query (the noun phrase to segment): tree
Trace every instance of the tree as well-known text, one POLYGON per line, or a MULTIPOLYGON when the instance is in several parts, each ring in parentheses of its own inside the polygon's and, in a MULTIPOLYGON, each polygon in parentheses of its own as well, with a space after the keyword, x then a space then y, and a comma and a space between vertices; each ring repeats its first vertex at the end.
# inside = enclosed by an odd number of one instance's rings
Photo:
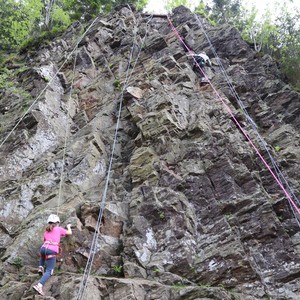
POLYGON ((275 50, 278 42, 277 40, 278 30, 277 26, 273 23, 272 18, 272 14, 267 10, 258 22, 257 17, 257 10, 254 6, 250 10, 242 8, 240 12, 240 19, 233 22, 233 26, 235 26, 240 32, 244 40, 250 43, 253 43, 255 51, 259 52, 263 50, 264 52, 272 55, 273 50, 275 50))
POLYGON ((212 25, 216 25, 216 24, 215 20, 211 19, 210 14, 211 9, 205 4, 204 0, 201 0, 198 5, 195 9, 195 12, 201 15, 207 19, 212 25))
POLYGON ((300 23, 299 25, 300 17, 300 13, 299 9, 294 9, 293 12, 287 10, 286 6, 282 6, 280 13, 275 21, 278 27, 278 48, 279 50, 276 54, 277 58, 280 60, 282 69, 285 74, 290 82, 300 91, 300 23))
POLYGON ((98 13, 109 12, 116 6, 123 4, 132 4, 138 7, 136 9, 142 9, 147 4, 148 0, 132 0, 128 1, 124 0, 100 0, 102 1, 96 0, 65 0, 65 6, 72 20, 89 20, 95 17, 98 13))
POLYGON ((32 0, 25 3, 19 1, 9 0, 2 0, 0 12, 1 25, 0 32, 0 45, 1 49, 6 50, 4 49, 10 50, 14 49, 18 45, 25 39, 26 39, 33 28, 35 23, 39 17, 41 12, 41 5, 39 5, 39 1, 34 1, 32 0))
POLYGON ((190 5, 189 0, 167 0, 165 5, 164 7, 167 11, 171 11, 172 9, 177 7, 181 5, 185 6, 186 7, 190 7, 190 5))
POLYGON ((49 32, 54 29, 54 31, 61 30, 65 28, 72 22, 76 20, 86 21, 91 19, 101 12, 109 12, 115 5, 130 3, 134 5, 138 5, 138 10, 145 6, 148 0, 133 0, 129 1, 123 0, 2 0, 0 11, 1 24, 0 31, 0 46, 2 50, 12 50, 17 48, 24 40, 41 35, 44 32, 49 32))
POLYGON ((242 7, 239 0, 212 0, 213 4, 212 8, 204 9, 204 12, 209 12, 209 17, 216 21, 216 23, 229 23, 236 27, 241 33, 243 38, 248 42, 253 44, 256 52, 261 52, 264 54, 269 54, 275 58, 279 63, 283 72, 291 83, 300 90, 300 13, 298 9, 290 10, 287 9, 288 6, 286 1, 276 1, 271 9, 266 9, 263 15, 258 18, 258 12, 255 7, 249 8, 242 7))
POLYGON ((215 20, 218 24, 225 23, 233 23, 238 19, 240 15, 241 5, 241 0, 212 0, 212 6, 210 9, 210 17, 215 20))

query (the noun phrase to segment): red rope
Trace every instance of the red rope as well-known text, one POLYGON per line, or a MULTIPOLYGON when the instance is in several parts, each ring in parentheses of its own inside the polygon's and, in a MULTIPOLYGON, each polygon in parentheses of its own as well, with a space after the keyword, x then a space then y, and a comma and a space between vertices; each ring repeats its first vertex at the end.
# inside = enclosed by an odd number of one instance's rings
MULTIPOLYGON (((280 187, 288 199, 299 215, 300 215, 300 210, 292 199, 291 197, 282 184, 266 161, 261 154, 248 135, 244 130, 238 121, 235 117, 234 114, 223 98, 220 95, 211 82, 194 57, 195 56, 192 56, 196 64, 204 76, 207 81, 208 82, 219 99, 223 104, 227 110, 238 127, 244 135, 251 145, 263 163, 269 171, 280 187)), ((189 53, 193 54, 193 52, 186 44, 181 37, 177 30, 174 26, 169 16, 167 14, 167 18, 173 31, 189 53)))

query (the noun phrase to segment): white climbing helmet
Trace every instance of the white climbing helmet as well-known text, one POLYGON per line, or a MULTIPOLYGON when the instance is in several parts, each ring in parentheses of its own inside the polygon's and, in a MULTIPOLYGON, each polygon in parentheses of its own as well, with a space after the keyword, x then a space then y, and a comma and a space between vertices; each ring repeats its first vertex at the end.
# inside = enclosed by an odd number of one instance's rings
POLYGON ((60 221, 59 217, 57 215, 53 214, 49 215, 49 216, 47 220, 47 223, 59 223, 60 221))

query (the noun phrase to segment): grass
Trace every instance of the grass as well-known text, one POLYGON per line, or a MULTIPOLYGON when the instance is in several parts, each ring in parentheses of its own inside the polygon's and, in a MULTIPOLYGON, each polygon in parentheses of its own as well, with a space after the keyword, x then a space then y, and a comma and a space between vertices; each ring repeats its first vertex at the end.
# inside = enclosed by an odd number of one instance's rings
POLYGON ((10 72, 11 73, 8 69, 4 68, 1 68, 0 71, 0 89, 6 89, 14 86, 13 82, 9 80, 10 76, 10 72))
POLYGON ((282 148, 278 145, 275 145, 274 148, 276 152, 279 152, 281 149, 282 148))
POLYGON ((159 217, 162 221, 163 220, 165 219, 165 215, 163 211, 159 212, 159 217))
POLYGON ((115 79, 114 83, 113 84, 113 85, 116 89, 117 91, 121 91, 121 84, 119 79, 115 79))
POLYGON ((13 265, 15 265, 19 271, 23 266, 23 261, 21 257, 17 256, 17 258, 16 256, 13 262, 13 265))
POLYGON ((123 266, 121 265, 117 265, 113 266, 113 271, 118 274, 121 274, 123 269, 123 266))
POLYGON ((188 286, 183 284, 179 282, 177 283, 175 283, 171 286, 175 289, 182 289, 188 286))
POLYGON ((59 27, 55 27, 53 28, 49 31, 47 30, 42 32, 37 36, 28 39, 23 42, 19 50, 21 54, 26 52, 31 49, 37 49, 41 45, 45 45, 47 41, 48 42, 52 41, 53 39, 57 37, 61 34, 66 31, 67 26, 63 26, 59 27))
POLYGON ((54 270, 54 274, 57 275, 64 273, 63 272, 63 270, 57 268, 57 269, 54 270))

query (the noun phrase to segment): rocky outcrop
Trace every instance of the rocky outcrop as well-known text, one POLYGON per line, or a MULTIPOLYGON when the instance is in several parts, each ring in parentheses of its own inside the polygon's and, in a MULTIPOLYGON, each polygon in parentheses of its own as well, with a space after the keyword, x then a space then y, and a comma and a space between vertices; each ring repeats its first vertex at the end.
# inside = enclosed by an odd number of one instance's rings
POLYGON ((299 95, 283 82, 275 61, 269 56, 260 57, 241 38, 237 31, 229 26, 212 27, 203 19, 204 28, 220 58, 214 58, 209 44, 194 15, 183 7, 175 9, 171 18, 180 33, 194 50, 205 50, 213 64, 209 72, 214 88, 199 85, 198 75, 192 71, 192 65, 165 17, 143 15, 124 5, 109 15, 99 16, 81 41, 73 55, 69 55, 87 28, 79 23, 73 24, 66 33, 46 45, 41 45, 34 54, 24 53, 27 69, 15 76, 15 86, 1 91, 0 109, 1 140, 0 191, 0 266, 1 272, 0 299, 32 299, 34 292, 30 287, 39 279, 35 268, 38 262, 37 254, 48 214, 58 212, 64 225, 72 222, 74 234, 62 242, 63 258, 45 287, 47 299, 74 299, 82 280, 103 199, 105 204, 95 256, 84 299, 284 299, 300 298, 299 226, 283 192, 236 126, 216 93, 222 96, 262 154, 266 154, 248 120, 242 113, 219 67, 219 61, 223 65, 243 104, 293 188, 295 195, 299 195, 299 95), (107 193, 105 187, 108 174, 109 180, 107 193))

